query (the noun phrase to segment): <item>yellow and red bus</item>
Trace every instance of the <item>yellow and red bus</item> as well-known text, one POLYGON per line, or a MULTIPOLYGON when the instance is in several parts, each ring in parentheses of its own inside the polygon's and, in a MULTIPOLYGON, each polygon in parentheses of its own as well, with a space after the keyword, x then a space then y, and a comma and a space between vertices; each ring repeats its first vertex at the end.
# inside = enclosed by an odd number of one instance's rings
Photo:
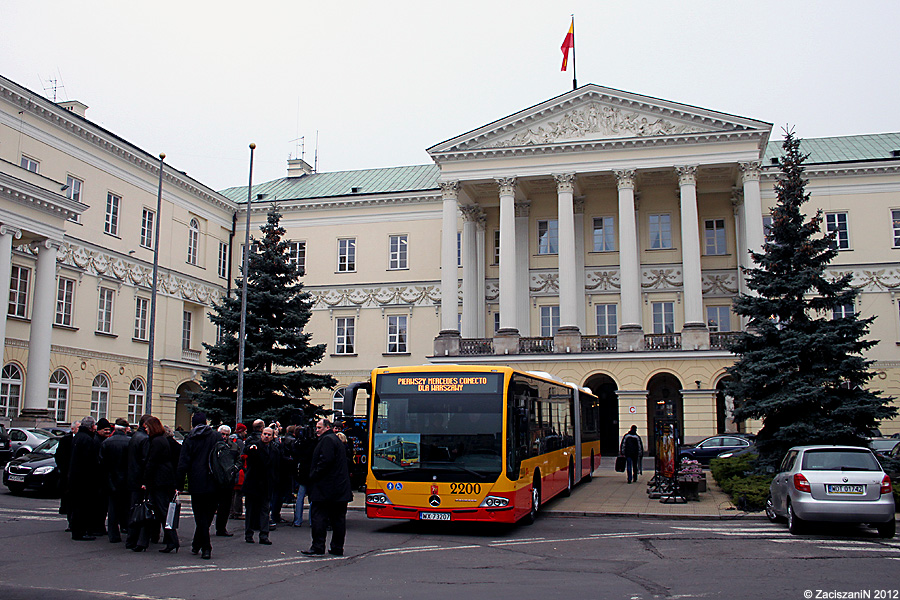
POLYGON ((368 470, 366 484, 366 515, 371 518, 449 521, 532 522, 543 504, 559 494, 568 494, 582 479, 589 479, 600 458, 600 402, 590 391, 545 373, 525 372, 498 366, 429 365, 425 366, 374 369, 369 382, 353 384, 345 391, 344 412, 352 411, 357 390, 363 388, 370 392, 368 407, 368 470), (400 447, 407 458, 411 451, 417 460, 399 460, 396 448, 400 447))

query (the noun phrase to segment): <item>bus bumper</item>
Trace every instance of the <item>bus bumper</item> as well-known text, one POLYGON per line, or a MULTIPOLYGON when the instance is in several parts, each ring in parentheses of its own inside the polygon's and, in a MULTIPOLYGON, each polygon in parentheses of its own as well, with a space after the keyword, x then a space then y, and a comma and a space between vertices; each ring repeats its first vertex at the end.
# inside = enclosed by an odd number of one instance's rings
POLYGON ((366 514, 368 518, 377 518, 434 521, 438 522, 445 521, 457 522, 461 521, 507 523, 515 523, 522 515, 517 515, 514 506, 510 506, 498 508, 477 508, 434 510, 394 505, 366 504, 366 514), (428 518, 428 515, 449 515, 449 519, 445 518, 428 518))

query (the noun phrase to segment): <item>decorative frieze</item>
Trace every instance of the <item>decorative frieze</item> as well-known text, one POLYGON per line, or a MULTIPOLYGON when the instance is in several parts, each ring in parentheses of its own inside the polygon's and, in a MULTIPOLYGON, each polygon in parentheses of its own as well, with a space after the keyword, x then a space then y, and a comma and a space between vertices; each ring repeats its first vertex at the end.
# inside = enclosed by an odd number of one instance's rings
POLYGON ((385 286, 369 286, 354 288, 341 288, 322 290, 309 290, 314 309, 323 309, 341 307, 374 307, 403 304, 417 306, 432 306, 440 304, 441 296, 440 284, 431 285, 385 286))

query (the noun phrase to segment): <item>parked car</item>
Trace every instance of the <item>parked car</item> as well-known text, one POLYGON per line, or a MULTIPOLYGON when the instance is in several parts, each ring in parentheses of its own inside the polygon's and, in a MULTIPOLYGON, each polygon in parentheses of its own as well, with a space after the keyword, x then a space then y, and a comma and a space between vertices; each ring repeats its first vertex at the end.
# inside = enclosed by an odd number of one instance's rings
POLYGON ((70 431, 68 428, 54 427, 42 427, 41 429, 46 431, 53 436, 60 436, 64 435, 70 431))
POLYGON ((4 463, 11 458, 11 445, 8 431, 6 429, 1 423, 0 425, 0 463, 4 463))
POLYGON ((896 447, 900 446, 900 439, 883 438, 881 439, 874 439, 869 441, 868 445, 873 451, 879 459, 887 457, 896 447))
POLYGON ((27 489, 34 489, 44 492, 53 493, 58 489, 59 473, 55 460, 55 453, 61 437, 51 437, 40 444, 31 452, 9 461, 3 470, 3 484, 14 494, 18 494, 27 489))
POLYGON ((786 518, 791 534, 801 533, 808 521, 866 523, 876 526, 880 537, 891 538, 895 535, 895 507, 891 481, 870 449, 850 446, 816 445, 793 447, 787 453, 771 484, 765 510, 768 518, 774 522, 786 518))
POLYGON ((10 451, 13 458, 18 457, 28 453, 52 436, 50 433, 45 430, 36 428, 27 428, 13 427, 9 429, 10 443, 10 451))
POLYGON ((747 448, 753 444, 754 436, 747 434, 733 434, 729 433, 716 435, 709 437, 694 444, 685 445, 680 447, 679 454, 679 458, 688 458, 696 460, 702 464, 708 466, 711 459, 717 457, 721 454, 727 452, 747 448))

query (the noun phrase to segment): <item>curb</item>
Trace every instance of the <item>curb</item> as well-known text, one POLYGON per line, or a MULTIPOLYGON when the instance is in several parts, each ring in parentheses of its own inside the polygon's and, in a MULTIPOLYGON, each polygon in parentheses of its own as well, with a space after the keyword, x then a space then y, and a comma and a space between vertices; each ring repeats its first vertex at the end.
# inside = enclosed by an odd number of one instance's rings
POLYGON ((539 513, 543 517, 567 517, 571 518, 592 517, 635 518, 647 518, 669 520, 766 520, 765 514, 738 512, 729 515, 693 514, 655 513, 650 512, 646 513, 599 511, 576 511, 550 510, 539 513))

